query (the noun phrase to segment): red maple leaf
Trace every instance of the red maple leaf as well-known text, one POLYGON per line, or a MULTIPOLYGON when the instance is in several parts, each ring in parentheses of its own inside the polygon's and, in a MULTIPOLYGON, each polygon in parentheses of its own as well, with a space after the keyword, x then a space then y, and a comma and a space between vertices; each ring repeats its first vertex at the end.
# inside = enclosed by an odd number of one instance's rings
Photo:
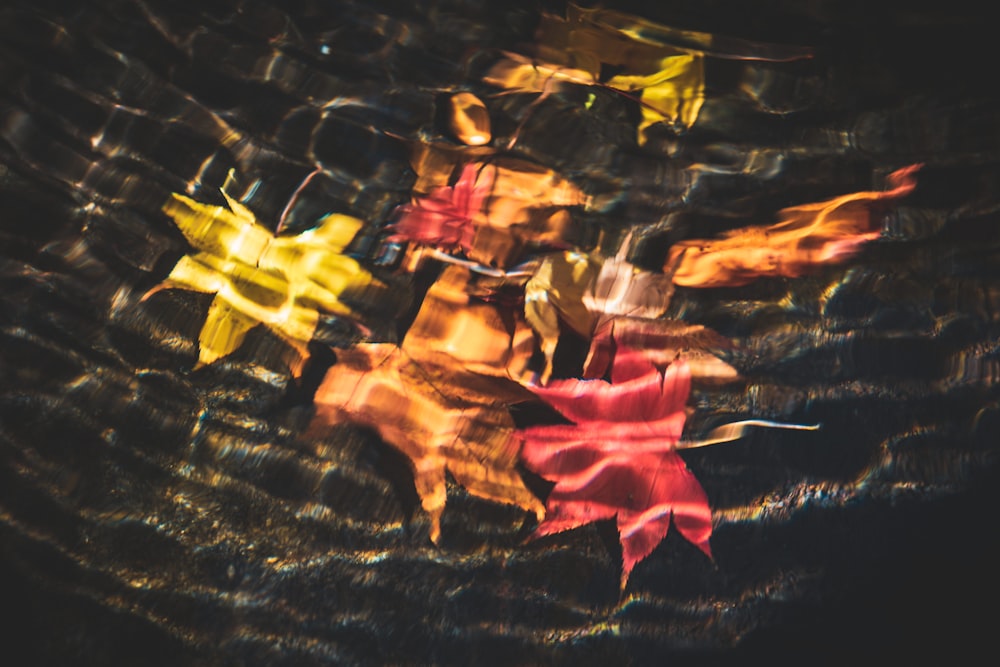
POLYGON ((622 590, 634 566, 650 554, 667 535, 672 520, 681 534, 711 558, 709 543, 712 528, 711 513, 706 493, 675 450, 686 419, 685 404, 690 392, 690 369, 684 360, 674 362, 662 373, 640 354, 623 354, 616 357, 610 383, 603 380, 560 380, 529 388, 574 424, 536 426, 518 431, 524 442, 521 456, 527 467, 555 484, 546 502, 546 517, 532 536, 536 538, 583 526, 594 521, 615 518, 622 547, 622 590))
POLYGON ((458 248, 468 252, 472 246, 475 235, 474 218, 482 212, 485 200, 492 188, 494 171, 489 169, 481 170, 476 164, 470 163, 465 165, 457 182, 452 186, 435 187, 427 196, 416 196, 413 203, 400 206, 400 216, 393 226, 394 233, 390 241, 411 241, 439 247, 458 248))

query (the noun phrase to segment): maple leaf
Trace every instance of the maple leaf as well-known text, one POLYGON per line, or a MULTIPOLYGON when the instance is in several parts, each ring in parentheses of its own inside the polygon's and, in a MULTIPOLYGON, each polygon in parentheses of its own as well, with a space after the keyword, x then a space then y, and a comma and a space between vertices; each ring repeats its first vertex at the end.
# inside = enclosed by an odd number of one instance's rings
POLYGON ((570 3, 564 17, 544 12, 536 33, 538 42, 533 59, 508 53, 487 72, 484 82, 515 92, 541 92, 533 107, 554 91, 568 84, 604 87, 638 102, 643 117, 637 129, 637 142, 642 146, 648 139, 648 129, 656 123, 667 122, 684 129, 695 124, 705 97, 705 56, 740 60, 787 61, 812 57, 811 50, 800 47, 756 43, 686 30, 678 30, 626 13, 598 8, 586 9, 570 3), (602 81, 602 71, 610 69, 617 74, 602 81))
MULTIPOLYGON (((434 188, 450 185, 456 172, 460 172, 468 162, 482 162, 495 155, 495 150, 488 146, 458 146, 449 143, 437 142, 411 141, 410 165, 417 177, 412 187, 414 193, 423 194, 430 193, 434 188)), ((400 136, 400 140, 406 139, 400 136)))
POLYGON ((668 533, 671 522, 683 536, 711 558, 709 542, 712 530, 711 512, 706 493, 675 450, 686 419, 685 406, 690 390, 690 371, 683 359, 672 364, 662 373, 640 356, 624 355, 613 364, 611 383, 600 380, 557 380, 544 387, 533 385, 530 389, 574 424, 535 426, 518 431, 524 442, 521 457, 527 467, 555 484, 547 500, 545 518, 532 535, 536 538, 572 529, 600 520, 615 518, 622 547, 621 586, 623 590, 635 565, 649 555, 668 533))
POLYGON ((531 336, 525 325, 510 321, 496 306, 470 299, 466 289, 471 277, 467 269, 449 265, 430 289, 401 346, 367 343, 337 353, 337 362, 329 369, 315 396, 317 410, 311 430, 315 431, 335 423, 353 423, 367 426, 410 459, 418 495, 431 520, 430 538, 436 543, 440 536, 440 518, 446 503, 446 470, 474 496, 515 505, 543 517, 543 504, 526 488, 517 470, 519 442, 513 435, 514 425, 506 405, 531 398, 531 393, 511 379, 512 369, 524 368, 531 353, 531 336))
POLYGON ((321 220, 319 226, 292 237, 277 237, 259 223, 249 209, 224 193, 230 208, 203 204, 179 194, 173 194, 163 207, 196 251, 180 259, 164 282, 147 293, 144 299, 161 289, 177 288, 215 294, 199 336, 199 365, 209 364, 231 353, 241 344, 249 330, 262 323, 298 351, 298 360, 292 364, 292 373, 298 376, 308 355, 307 344, 316 329, 321 311, 352 317, 351 309, 340 300, 343 295, 381 286, 356 260, 341 254, 362 226, 362 221, 345 215, 331 214, 321 220))
POLYGON ((566 19, 545 13, 538 30, 538 59, 534 61, 509 53, 491 68, 484 78, 484 82, 517 92, 542 92, 536 104, 564 84, 596 85, 616 91, 638 102, 643 116, 636 133, 639 145, 646 143, 648 127, 666 121, 685 127, 693 125, 704 102, 704 56, 697 51, 681 49, 648 39, 649 28, 656 25, 638 18, 586 10, 570 5, 566 19), (609 66, 620 73, 606 81, 600 79, 602 68, 609 66), (609 16, 617 22, 608 22, 609 16))
POLYGON ((475 164, 465 164, 457 182, 453 185, 434 188, 429 195, 415 197, 413 203, 400 206, 400 218, 392 225, 393 233, 389 241, 410 241, 448 248, 456 247, 468 252, 471 248, 475 233, 473 220, 481 210, 492 185, 493 171, 480 171, 475 164))
POLYGON ((861 192, 844 195, 830 200, 784 209, 780 212, 781 222, 765 227, 756 226, 736 229, 715 240, 694 239, 680 242, 670 248, 664 267, 676 285, 697 287, 742 286, 761 276, 799 277, 815 266, 842 262, 858 251, 863 244, 880 236, 880 230, 872 228, 876 217, 873 212, 876 207, 909 194, 916 185, 915 175, 921 165, 910 165, 889 175, 890 190, 884 191, 861 192))
POLYGON ((704 101, 704 58, 699 54, 681 52, 666 56, 657 64, 658 69, 650 75, 618 75, 605 82, 608 87, 624 92, 636 94, 641 103, 640 108, 642 119, 637 129, 639 146, 645 144, 648 139, 648 131, 651 126, 663 122, 676 123, 684 128, 690 127, 695 123, 704 101))
POLYGON ((317 412, 310 431, 337 423, 360 424, 374 429, 382 439, 404 454, 411 462, 416 490, 431 521, 430 538, 437 543, 440 537, 440 518, 446 503, 446 470, 473 495, 493 501, 512 504, 533 512, 540 518, 545 513, 542 504, 525 486, 517 470, 519 443, 513 436, 514 423, 505 406, 476 402, 486 392, 482 377, 472 378, 475 388, 466 393, 461 375, 452 372, 447 379, 450 385, 444 392, 439 389, 445 377, 430 374, 401 348, 393 344, 363 343, 339 352, 337 362, 328 371, 315 396, 317 412))
MULTIPOLYGON (((509 390, 497 397, 509 402, 531 398, 520 387, 519 381, 526 376, 530 358, 535 351, 532 331, 514 309, 505 309, 470 295, 477 289, 469 268, 448 265, 428 290, 418 313, 408 330, 402 345, 410 357, 424 366, 512 380, 509 386, 499 385, 509 390)), ((447 391, 452 382, 441 382, 442 391, 447 391)))
MULTIPOLYGON (((663 48, 663 56, 655 67, 645 69, 639 74, 621 74, 599 83, 595 74, 584 70, 538 61, 532 61, 515 54, 508 54, 494 65, 484 77, 484 82, 514 92, 538 92, 542 95, 531 104, 536 106, 548 96, 569 84, 602 87, 616 91, 637 102, 643 117, 637 129, 637 142, 642 146, 647 140, 648 127, 666 121, 688 127, 694 124, 704 100, 704 58, 700 55, 663 48)), ((517 139, 516 132, 510 143, 510 148, 517 139)))

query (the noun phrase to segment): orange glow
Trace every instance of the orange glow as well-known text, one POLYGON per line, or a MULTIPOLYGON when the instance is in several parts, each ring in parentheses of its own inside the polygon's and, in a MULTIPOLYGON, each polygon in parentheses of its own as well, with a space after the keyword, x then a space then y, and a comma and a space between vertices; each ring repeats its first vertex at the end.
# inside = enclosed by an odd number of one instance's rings
POLYGON ((450 98, 451 113, 450 128, 456 139, 467 145, 478 146, 489 143, 492 137, 489 114, 484 103, 473 94, 466 92, 460 92, 450 98))

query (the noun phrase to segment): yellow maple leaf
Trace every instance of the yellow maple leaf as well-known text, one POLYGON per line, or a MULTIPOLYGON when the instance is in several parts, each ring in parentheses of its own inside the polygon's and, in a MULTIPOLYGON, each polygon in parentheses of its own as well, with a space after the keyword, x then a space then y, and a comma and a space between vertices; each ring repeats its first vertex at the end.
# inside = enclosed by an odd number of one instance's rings
POLYGON ((223 193, 230 207, 206 205, 180 194, 173 194, 162 210, 172 218, 196 252, 182 257, 163 283, 149 292, 144 298, 161 289, 177 288, 215 294, 199 336, 199 365, 207 365, 233 352, 243 341, 248 331, 262 323, 291 345, 298 353, 298 361, 292 364, 292 372, 298 377, 308 356, 307 345, 317 327, 320 310, 350 317, 351 309, 341 301, 341 295, 380 285, 356 260, 341 254, 364 223, 347 215, 331 214, 323 218, 317 227, 294 236, 278 237, 260 224, 248 208, 223 193))

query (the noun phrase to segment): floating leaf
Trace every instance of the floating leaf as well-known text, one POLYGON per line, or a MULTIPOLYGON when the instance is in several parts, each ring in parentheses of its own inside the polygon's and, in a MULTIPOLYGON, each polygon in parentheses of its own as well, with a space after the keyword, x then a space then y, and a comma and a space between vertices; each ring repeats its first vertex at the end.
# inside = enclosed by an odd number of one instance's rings
POLYGON ((557 380, 544 387, 534 386, 530 389, 574 424, 537 426, 518 431, 524 441, 521 455, 527 467, 555 484, 547 500, 545 519, 534 532, 535 538, 576 528, 600 520, 615 518, 623 551, 621 586, 623 590, 634 566, 650 554, 666 535, 672 522, 683 536, 711 558, 709 540, 712 531, 711 512, 705 492, 675 450, 685 424, 685 406, 690 390, 690 372, 683 359, 670 365, 664 374, 639 357, 625 355, 612 368, 612 383, 601 380, 557 380))
POLYGON ((449 143, 416 141, 411 144, 410 164, 417 177, 412 187, 414 194, 426 194, 438 187, 446 186, 453 182, 455 174, 461 172, 465 165, 471 162, 483 161, 495 155, 494 148, 487 146, 458 146, 449 143))
MULTIPOLYGON (((517 92, 541 92, 543 97, 565 84, 600 85, 623 93, 639 102, 642 117, 637 136, 640 145, 647 141, 647 130, 653 124, 665 121, 689 128, 695 121, 704 100, 704 59, 701 53, 649 40, 638 34, 637 28, 647 24, 634 16, 635 25, 614 25, 603 20, 602 14, 570 5, 566 20, 551 14, 544 14, 538 30, 538 52, 535 61, 508 54, 487 73, 484 82, 517 92), (602 69, 612 68, 618 74, 605 81, 601 79, 602 69)), ((616 14, 619 19, 628 15, 616 14)))
POLYGON ((916 185, 915 174, 921 165, 911 165, 889 175, 890 191, 853 193, 822 202, 784 209, 780 214, 781 222, 773 225, 748 227, 734 230, 715 240, 694 239, 681 242, 671 247, 663 270, 673 273, 673 282, 677 285, 692 287, 741 286, 761 276, 799 277, 815 266, 842 262, 857 252, 864 243, 879 237, 874 211, 880 206, 909 194, 916 185))
POLYGON ((504 52, 503 57, 493 65, 483 77, 485 83, 514 92, 539 92, 544 96, 562 89, 565 84, 584 85, 584 86, 599 85, 596 75, 590 71, 547 63, 511 52, 504 52))
MULTIPOLYGON (((424 365, 519 381, 524 375, 535 348, 531 330, 512 308, 501 308, 469 295, 474 289, 472 275, 467 268, 449 265, 427 291, 417 316, 406 334, 403 347, 412 358, 424 365)), ((497 397, 509 401, 529 397, 518 391, 516 395, 505 394, 497 397)), ((519 389, 519 385, 511 383, 509 390, 519 389)), ((445 392, 451 383, 446 382, 441 384, 445 392)))
POLYGON ((493 182, 493 170, 480 170, 475 164, 466 164, 457 182, 451 186, 435 187, 428 196, 415 196, 413 203, 399 207, 400 218, 392 227, 393 231, 390 241, 411 241, 450 249, 457 248, 467 252, 471 249, 475 233, 473 219, 480 215, 493 182))
POLYGON ((356 218, 334 214, 323 217, 318 227, 292 237, 277 237, 259 223, 249 209, 227 196, 230 208, 200 203, 180 194, 173 194, 163 208, 197 252, 181 258, 163 283, 149 292, 146 297, 161 289, 177 288, 215 294, 199 337, 199 365, 209 364, 235 350, 254 326, 262 323, 299 351, 299 360, 291 366, 297 376, 308 356, 307 344, 316 329, 320 310, 349 317, 353 313, 340 297, 381 285, 356 260, 341 254, 363 224, 356 218))
POLYGON ((606 85, 614 89, 635 94, 642 101, 640 108, 642 119, 637 129, 639 146, 647 141, 647 132, 650 127, 661 122, 675 123, 685 128, 690 127, 695 123, 704 101, 704 58, 699 54, 680 53, 662 58, 658 70, 648 75, 618 75, 607 81, 606 85))
POLYGON ((539 41, 543 44, 566 44, 575 49, 574 56, 579 60, 578 52, 597 54, 602 61, 614 64, 641 63, 644 57, 648 59, 655 51, 644 51, 643 47, 672 47, 682 51, 702 53, 715 58, 748 61, 785 62, 811 58, 814 52, 808 47, 756 42, 708 33, 677 29, 626 13, 610 9, 581 7, 573 3, 568 3, 565 19, 551 14, 544 14, 539 29, 539 41))

